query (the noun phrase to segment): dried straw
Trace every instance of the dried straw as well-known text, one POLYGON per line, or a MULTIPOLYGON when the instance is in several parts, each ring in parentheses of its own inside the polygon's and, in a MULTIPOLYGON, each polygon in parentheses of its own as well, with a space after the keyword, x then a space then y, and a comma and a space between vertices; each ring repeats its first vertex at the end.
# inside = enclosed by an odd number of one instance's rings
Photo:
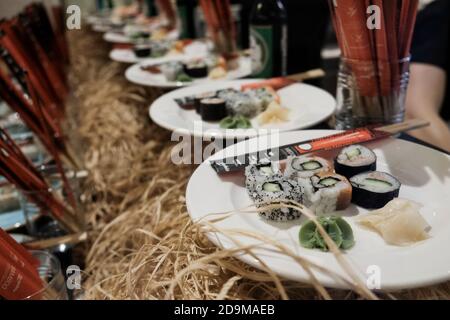
MULTIPOLYGON (((123 76, 124 67, 107 60, 108 47, 101 42, 100 36, 84 31, 70 33, 72 65, 71 80, 74 96, 68 107, 69 119, 66 130, 70 130, 72 145, 78 146, 77 153, 83 155, 86 166, 90 172, 89 183, 89 200, 87 218, 90 230, 85 249, 86 278, 84 282, 85 298, 90 299, 331 299, 349 299, 376 298, 362 287, 354 286, 354 291, 336 290, 327 290, 314 281, 309 285, 281 279, 263 264, 259 271, 230 256, 244 252, 251 254, 252 247, 238 245, 236 250, 222 250, 213 245, 205 236, 206 232, 217 230, 217 225, 208 220, 193 224, 187 214, 184 196, 188 179, 194 170, 193 166, 174 166, 170 160, 171 147, 170 134, 149 121, 146 107, 161 93, 156 90, 146 90, 127 83, 123 76)), ((377 294, 382 298, 413 299, 450 298, 450 287, 448 283, 428 288, 387 294, 377 294)), ((286 248, 259 235, 247 233, 246 236, 258 239, 278 251, 293 256, 286 248)), ((301 257, 295 257, 300 266, 307 270, 320 269, 325 272, 326 268, 318 266, 301 257)), ((232 239, 238 234, 243 235, 242 230, 220 230, 232 239)), ((344 260, 340 261, 351 276, 356 275, 344 260)), ((224 219, 226 216, 217 216, 217 220, 224 219)))

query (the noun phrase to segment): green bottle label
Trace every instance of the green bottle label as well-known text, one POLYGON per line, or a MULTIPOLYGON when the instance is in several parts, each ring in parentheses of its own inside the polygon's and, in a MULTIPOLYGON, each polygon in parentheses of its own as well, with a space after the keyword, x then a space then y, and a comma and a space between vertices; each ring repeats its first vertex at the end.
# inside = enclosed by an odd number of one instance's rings
POLYGON ((250 39, 251 52, 252 64, 252 76, 259 78, 268 78, 272 76, 273 70, 273 58, 272 54, 273 50, 273 28, 270 26, 258 26, 252 25, 250 29, 251 34, 250 39))

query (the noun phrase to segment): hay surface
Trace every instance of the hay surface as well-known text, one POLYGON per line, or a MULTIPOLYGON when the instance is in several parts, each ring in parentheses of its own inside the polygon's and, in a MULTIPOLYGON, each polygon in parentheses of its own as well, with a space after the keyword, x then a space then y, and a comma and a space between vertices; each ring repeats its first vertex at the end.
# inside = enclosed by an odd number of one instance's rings
MULTIPOLYGON (((229 256, 232 252, 220 250, 207 240, 201 227, 192 224, 186 211, 184 195, 188 179, 195 168, 188 166, 174 166, 170 160, 170 152, 174 144, 170 142, 170 133, 158 127, 147 118, 148 106, 161 92, 135 87, 124 79, 124 66, 107 60, 109 47, 101 40, 100 35, 84 31, 69 34, 72 51, 72 63, 71 78, 75 98, 68 111, 71 137, 91 174, 89 181, 92 188, 92 199, 88 206, 87 219, 91 230, 89 241, 85 245, 85 279, 83 284, 86 299, 320 299, 324 298, 347 299, 357 299, 369 296, 352 291, 330 290, 326 292, 321 288, 290 281, 282 281, 269 272, 256 270, 229 256)), ((445 299, 450 297, 450 287, 448 283, 440 286, 378 296, 385 298, 434 299, 445 299)))

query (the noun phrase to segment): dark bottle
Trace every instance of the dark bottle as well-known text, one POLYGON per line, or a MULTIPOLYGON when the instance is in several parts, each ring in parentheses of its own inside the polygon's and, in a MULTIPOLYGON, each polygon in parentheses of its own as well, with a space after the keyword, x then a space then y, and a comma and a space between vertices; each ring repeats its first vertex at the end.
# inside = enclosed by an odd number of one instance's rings
POLYGON ((287 69, 288 34, 287 27, 288 20, 285 8, 281 0, 256 0, 251 13, 250 22, 250 44, 252 55, 252 76, 259 78, 267 78, 286 75, 287 69))
POLYGON ((156 7, 155 0, 145 0, 145 2, 144 6, 145 10, 144 10, 147 17, 154 17, 158 15, 157 9, 156 7))

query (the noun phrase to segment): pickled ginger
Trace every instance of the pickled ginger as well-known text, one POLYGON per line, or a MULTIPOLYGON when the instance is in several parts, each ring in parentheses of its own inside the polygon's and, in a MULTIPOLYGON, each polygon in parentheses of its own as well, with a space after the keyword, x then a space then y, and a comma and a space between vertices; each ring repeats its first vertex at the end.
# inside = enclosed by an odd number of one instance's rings
POLYGON ((398 198, 391 201, 384 207, 360 218, 356 220, 359 224, 367 228, 380 234, 388 244, 399 246, 408 246, 418 242, 429 238, 428 232, 431 228, 421 215, 420 212, 421 205, 411 201, 398 198))

